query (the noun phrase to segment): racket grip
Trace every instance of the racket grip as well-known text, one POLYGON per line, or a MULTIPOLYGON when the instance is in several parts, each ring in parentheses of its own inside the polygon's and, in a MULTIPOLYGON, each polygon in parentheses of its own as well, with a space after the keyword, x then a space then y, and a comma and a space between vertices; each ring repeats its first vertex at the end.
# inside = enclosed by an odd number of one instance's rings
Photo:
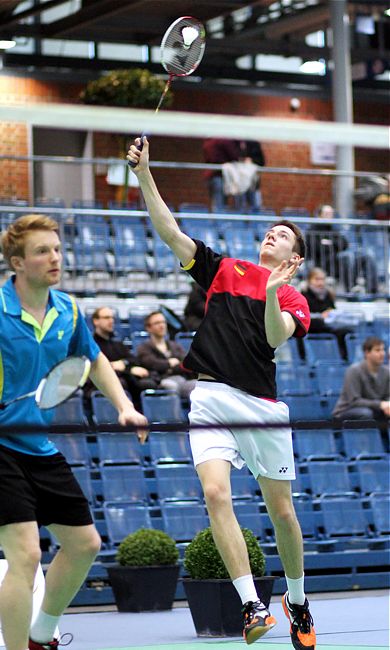
MULTIPOLYGON (((141 142, 139 146, 137 146, 138 151, 142 151, 143 147, 143 139, 144 137, 148 137, 147 133, 143 132, 140 138, 141 140, 141 142)), ((131 161, 128 161, 128 165, 132 168, 136 168, 136 164, 131 161)))

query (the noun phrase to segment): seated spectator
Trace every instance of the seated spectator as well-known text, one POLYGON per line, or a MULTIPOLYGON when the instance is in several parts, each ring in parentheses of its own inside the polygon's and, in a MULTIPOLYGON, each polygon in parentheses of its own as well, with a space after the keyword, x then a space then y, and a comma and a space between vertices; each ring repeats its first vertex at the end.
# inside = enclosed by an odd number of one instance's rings
POLYGON ((192 372, 187 370, 183 367, 182 362, 186 354, 184 349, 178 342, 167 339, 167 322, 163 314, 159 311, 153 311, 145 319, 145 328, 150 336, 150 340, 138 346, 136 353, 142 365, 150 370, 159 373, 160 381, 160 387, 175 391, 183 398, 188 398, 195 385, 196 381, 192 372))
MULTIPOLYGON (((112 309, 106 307, 102 307, 95 310, 92 316, 92 320, 94 329, 94 338, 102 351, 105 354, 119 378, 124 389, 130 393, 135 406, 139 411, 141 406, 140 399, 140 394, 143 390, 151 388, 153 389, 158 387, 159 379, 159 374, 151 372, 140 364, 137 358, 132 354, 127 346, 120 340, 115 337, 114 328, 115 317, 112 309)), ((91 387, 87 386, 87 395, 91 387)))
POLYGON ((307 288, 301 291, 308 303, 311 315, 311 321, 309 329, 309 333, 334 333, 337 337, 341 356, 347 360, 347 352, 345 342, 345 335, 354 331, 353 328, 349 327, 341 321, 334 318, 336 314, 335 296, 331 290, 326 285, 326 274, 320 267, 313 267, 309 272, 307 278, 307 288))
POLYGON ((364 360, 359 363, 353 365, 347 370, 342 391, 333 411, 333 417, 338 420, 362 420, 373 419, 384 422, 390 417, 390 374, 388 365, 384 365, 385 355, 384 341, 376 337, 368 337, 363 344, 364 360))
MULTIPOLYGON (((254 176, 254 181, 250 188, 239 197, 241 202, 239 205, 241 212, 247 212, 254 213, 259 212, 262 204, 262 196, 260 188, 260 174, 257 172, 254 176)), ((262 148, 258 141, 246 140, 242 140, 238 142, 240 150, 240 160, 260 167, 265 165, 265 160, 262 148)))
POLYGON ((306 233, 307 253, 307 259, 312 261, 314 265, 323 268, 327 274, 342 282, 348 292, 358 288, 357 281, 359 276, 364 276, 366 291, 370 293, 376 293, 378 289, 378 282, 375 262, 371 256, 358 251, 349 250, 348 240, 332 223, 324 224, 322 220, 333 220, 335 211, 331 205, 322 205, 318 210, 317 215, 319 223, 311 224, 306 233))
POLYGON ((185 326, 188 331, 196 331, 198 328, 203 318, 204 314, 206 299, 206 292, 198 283, 194 282, 186 305, 184 309, 184 320, 185 326))

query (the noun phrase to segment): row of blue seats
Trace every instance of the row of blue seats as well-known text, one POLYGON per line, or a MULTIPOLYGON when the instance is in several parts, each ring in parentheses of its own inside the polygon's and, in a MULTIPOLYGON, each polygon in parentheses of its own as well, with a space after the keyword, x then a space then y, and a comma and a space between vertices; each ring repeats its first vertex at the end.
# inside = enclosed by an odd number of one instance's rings
MULTIPOLYGON (((53 436, 54 441, 71 465, 99 466, 120 464, 149 466, 165 463, 192 463, 192 459, 188 435, 185 430, 175 432, 152 432, 145 444, 141 445, 134 433, 115 432, 117 433, 99 432, 93 436, 93 441, 89 441, 90 435, 65 433, 53 436)), ((374 427, 366 428, 318 429, 293 429, 294 452, 298 461, 308 461, 326 459, 340 460, 384 459, 389 450, 389 440, 384 440, 384 434, 374 427)))
MULTIPOLYGON (((97 505, 107 501, 128 501, 133 503, 150 504, 172 501, 203 501, 203 494, 197 474, 191 464, 156 465, 151 469, 136 465, 104 465, 95 470, 85 466, 74 466, 74 472, 91 504, 97 505)), ((389 458, 350 461, 332 460, 315 460, 297 463, 296 479, 292 483, 293 494, 304 494, 312 497, 356 495, 364 496, 379 492, 390 493, 388 476, 389 458)), ((261 498, 258 484, 248 472, 232 472, 232 494, 234 499, 257 501, 261 498)))
MULTIPOLYGON (((347 548, 349 544, 365 546, 371 546, 375 543, 388 544, 388 536, 390 531, 389 516, 390 495, 374 495, 368 498, 350 497, 324 497, 313 501, 299 497, 294 497, 294 504, 302 530, 306 550, 328 545, 333 542, 333 548, 340 550, 347 548)), ((120 503, 106 502, 101 509, 94 510, 94 520, 103 540, 106 549, 114 548, 127 535, 141 528, 156 528, 164 530, 179 544, 188 542, 201 530, 209 526, 209 520, 204 504, 183 502, 162 504, 158 507, 154 507, 126 502, 120 503)), ((265 551, 270 550, 275 546, 273 526, 268 515, 258 503, 237 501, 233 504, 236 515, 241 526, 251 529, 261 542, 265 551)))

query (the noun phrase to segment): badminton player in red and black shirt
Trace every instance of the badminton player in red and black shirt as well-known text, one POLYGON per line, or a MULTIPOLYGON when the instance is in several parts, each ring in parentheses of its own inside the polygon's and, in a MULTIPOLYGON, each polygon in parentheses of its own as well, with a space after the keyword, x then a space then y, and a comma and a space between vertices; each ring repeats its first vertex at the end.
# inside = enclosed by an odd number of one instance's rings
POLYGON ((257 594, 251 573, 246 546, 232 507, 230 480, 231 465, 240 469, 245 463, 258 481, 275 530, 278 551, 285 571, 288 590, 283 598, 283 608, 289 620, 292 643, 296 650, 314 650, 316 643, 314 627, 304 589, 303 548, 301 531, 292 503, 290 482, 295 478, 294 461, 288 407, 276 399, 274 350, 290 337, 306 335, 310 321, 310 312, 305 298, 289 284, 303 261, 305 245, 300 230, 290 221, 279 221, 270 228, 261 244, 259 265, 225 257, 182 233, 159 193, 149 169, 149 145, 145 137, 142 152, 138 151, 139 139, 131 146, 127 158, 133 165, 153 224, 162 240, 170 247, 185 269, 207 292, 205 315, 183 364, 198 373, 198 382, 191 395, 190 424, 210 424, 208 430, 190 429, 190 439, 194 461, 204 492, 214 539, 243 604, 244 624, 244 638, 249 645, 265 634, 277 623, 257 594), (280 423, 280 428, 238 429, 228 427, 235 422, 249 422, 280 423), (213 429, 214 423, 226 424, 226 429, 213 429))

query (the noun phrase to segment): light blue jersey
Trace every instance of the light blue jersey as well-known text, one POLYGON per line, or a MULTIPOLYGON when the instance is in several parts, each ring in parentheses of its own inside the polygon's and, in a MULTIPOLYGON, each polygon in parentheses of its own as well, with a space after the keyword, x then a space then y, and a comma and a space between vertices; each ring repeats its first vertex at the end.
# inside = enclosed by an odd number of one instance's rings
MULTIPOLYGON (((100 351, 85 322, 74 299, 61 291, 49 289, 49 299, 46 314, 42 326, 28 313, 22 308, 14 286, 15 277, 11 277, 0 290, 0 402, 5 402, 36 389, 40 381, 52 367, 69 356, 76 355, 86 355, 93 363, 100 351)), ((54 409, 40 410, 36 404, 34 396, 10 405, 0 412, 0 426, 9 428, 11 435, 6 436, 0 431, 0 444, 22 453, 47 456, 58 452, 55 446, 41 430, 51 422, 54 415, 54 409), (37 433, 12 433, 12 425, 24 425, 37 425, 37 433)))

